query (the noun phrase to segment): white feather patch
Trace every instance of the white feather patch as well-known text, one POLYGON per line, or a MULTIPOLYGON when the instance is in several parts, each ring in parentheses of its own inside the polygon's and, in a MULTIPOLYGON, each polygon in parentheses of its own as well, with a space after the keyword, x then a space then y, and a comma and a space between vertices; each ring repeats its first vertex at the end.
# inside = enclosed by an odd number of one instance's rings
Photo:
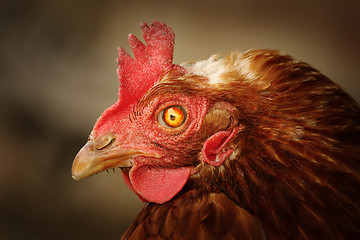
POLYGON ((209 84, 216 84, 220 83, 224 80, 221 76, 229 71, 224 62, 223 58, 219 59, 219 55, 212 55, 209 59, 195 62, 182 63, 181 66, 186 68, 188 70, 197 75, 205 76, 205 77, 209 79, 209 84))

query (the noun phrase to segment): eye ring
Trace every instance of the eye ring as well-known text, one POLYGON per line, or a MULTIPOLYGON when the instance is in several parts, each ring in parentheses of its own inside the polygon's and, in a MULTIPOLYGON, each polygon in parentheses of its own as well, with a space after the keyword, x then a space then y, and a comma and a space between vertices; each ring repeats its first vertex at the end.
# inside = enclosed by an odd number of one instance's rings
POLYGON ((169 128, 176 128, 181 126, 186 121, 187 115, 186 110, 181 106, 177 105, 173 105, 166 108, 161 111, 158 115, 158 121, 161 126, 169 128))

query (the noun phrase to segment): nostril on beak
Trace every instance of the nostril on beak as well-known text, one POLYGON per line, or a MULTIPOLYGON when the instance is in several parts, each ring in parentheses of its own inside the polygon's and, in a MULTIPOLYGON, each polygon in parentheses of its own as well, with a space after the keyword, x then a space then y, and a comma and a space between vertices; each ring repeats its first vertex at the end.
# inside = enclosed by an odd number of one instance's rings
POLYGON ((106 135, 104 136, 100 139, 95 141, 95 145, 94 143, 96 149, 98 150, 102 150, 110 146, 115 140, 116 139, 115 136, 110 134, 111 135, 106 135))

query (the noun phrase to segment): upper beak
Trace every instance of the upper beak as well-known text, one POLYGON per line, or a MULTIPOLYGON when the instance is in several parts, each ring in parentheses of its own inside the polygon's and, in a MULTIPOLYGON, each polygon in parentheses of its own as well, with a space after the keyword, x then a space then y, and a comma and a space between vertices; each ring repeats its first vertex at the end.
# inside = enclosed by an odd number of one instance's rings
POLYGON ((90 176, 94 174, 111 168, 120 167, 132 167, 132 158, 140 155, 144 155, 142 151, 130 149, 126 149, 118 147, 101 149, 97 149, 93 140, 89 140, 83 147, 76 156, 73 162, 72 169, 72 178, 76 180, 80 180, 90 176))

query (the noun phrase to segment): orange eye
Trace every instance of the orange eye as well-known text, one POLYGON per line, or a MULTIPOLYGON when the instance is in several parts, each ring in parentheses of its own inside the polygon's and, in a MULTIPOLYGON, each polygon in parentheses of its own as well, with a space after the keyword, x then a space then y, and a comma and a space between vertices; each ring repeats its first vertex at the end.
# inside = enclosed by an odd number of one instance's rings
POLYGON ((164 126, 165 127, 170 127, 175 128, 180 126, 185 122, 186 118, 186 112, 184 108, 180 106, 171 106, 167 108, 160 112, 158 118, 160 125, 164 126))

